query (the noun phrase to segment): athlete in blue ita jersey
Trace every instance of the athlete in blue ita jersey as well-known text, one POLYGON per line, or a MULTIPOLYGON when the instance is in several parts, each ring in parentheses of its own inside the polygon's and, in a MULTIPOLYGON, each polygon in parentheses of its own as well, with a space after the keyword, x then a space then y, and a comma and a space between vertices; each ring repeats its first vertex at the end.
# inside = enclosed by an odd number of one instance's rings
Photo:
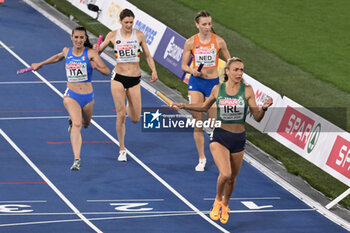
POLYGON ((128 116, 132 123, 139 123, 141 112, 141 95, 140 86, 141 70, 139 66, 141 47, 147 62, 152 71, 152 77, 150 81, 153 82, 158 79, 155 64, 147 45, 145 35, 140 31, 136 29, 133 29, 134 19, 135 17, 132 11, 128 9, 123 9, 119 15, 121 27, 120 29, 109 32, 103 42, 100 46, 96 44, 94 47, 100 54, 110 43, 114 45, 114 50, 117 63, 111 75, 111 90, 117 114, 116 125, 116 130, 120 145, 118 161, 127 161, 127 153, 124 140, 125 136, 125 129, 126 113, 128 116), (127 105, 124 103, 127 99, 127 105))
POLYGON ((268 108, 273 102, 272 98, 267 99, 260 110, 255 101, 255 96, 252 87, 245 84, 242 78, 244 69, 244 64, 239 58, 233 57, 228 60, 225 69, 225 82, 214 87, 210 95, 204 103, 198 104, 172 103, 170 107, 174 109, 187 109, 200 112, 207 111, 216 101, 217 109, 217 120, 221 121, 221 128, 215 128, 210 138, 210 149, 215 162, 219 171, 219 176, 217 182, 217 192, 214 204, 210 212, 210 217, 214 220, 220 220, 223 224, 227 223, 229 216, 229 201, 233 191, 236 182, 236 178, 240 170, 242 164, 245 147, 246 137, 244 124, 248 108, 256 121, 260 122, 268 108))
POLYGON ((68 79, 67 86, 63 99, 64 105, 70 116, 70 125, 69 129, 71 142, 74 155, 74 162, 70 170, 80 170, 80 155, 82 142, 81 127, 87 128, 90 123, 92 115, 94 103, 94 94, 91 81, 92 75, 92 70, 95 69, 105 75, 109 75, 110 71, 109 69, 101 59, 96 51, 92 49, 92 45, 89 41, 88 36, 84 27, 77 27, 72 32, 71 39, 73 43, 73 47, 66 47, 59 53, 40 63, 34 63, 30 66, 37 70, 44 65, 55 63, 65 59, 67 60, 65 65, 67 78, 68 79))

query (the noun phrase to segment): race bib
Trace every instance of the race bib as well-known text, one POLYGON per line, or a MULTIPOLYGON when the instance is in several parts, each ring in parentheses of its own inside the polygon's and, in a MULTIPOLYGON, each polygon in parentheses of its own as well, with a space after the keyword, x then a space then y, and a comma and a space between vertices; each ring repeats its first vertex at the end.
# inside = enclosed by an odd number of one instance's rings
POLYGON ((204 67, 211 67, 216 65, 216 61, 217 51, 215 48, 214 44, 212 44, 211 48, 205 47, 200 47, 195 49, 195 58, 196 66, 199 66, 202 62, 204 65, 204 67))
POLYGON ((116 45, 116 49, 115 54, 116 57, 119 62, 138 62, 139 60, 138 53, 138 49, 136 45, 134 44, 125 44, 121 45, 116 45))
POLYGON ((66 64, 66 73, 68 81, 69 82, 80 82, 88 80, 87 67, 87 63, 72 63, 70 64, 66 64))
POLYGON ((245 103, 242 97, 239 97, 239 99, 223 99, 219 100, 220 112, 220 116, 222 120, 229 121, 240 120, 244 119, 245 105, 245 103))

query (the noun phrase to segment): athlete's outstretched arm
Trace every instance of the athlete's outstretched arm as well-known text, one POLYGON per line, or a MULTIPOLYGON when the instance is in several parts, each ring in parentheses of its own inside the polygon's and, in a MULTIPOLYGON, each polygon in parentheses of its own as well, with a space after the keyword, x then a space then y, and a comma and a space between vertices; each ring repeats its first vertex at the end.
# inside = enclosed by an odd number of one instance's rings
POLYGON ((35 71, 39 69, 44 65, 56 63, 64 59, 69 49, 70 48, 66 47, 60 53, 56 54, 49 58, 41 62, 37 63, 32 63, 31 66, 35 71))
POLYGON ((212 90, 211 95, 202 103, 193 104, 181 103, 172 103, 168 106, 171 108, 175 110, 182 109, 186 109, 194 111, 203 112, 207 112, 214 103, 216 100, 218 94, 219 86, 220 85, 216 85, 212 90))

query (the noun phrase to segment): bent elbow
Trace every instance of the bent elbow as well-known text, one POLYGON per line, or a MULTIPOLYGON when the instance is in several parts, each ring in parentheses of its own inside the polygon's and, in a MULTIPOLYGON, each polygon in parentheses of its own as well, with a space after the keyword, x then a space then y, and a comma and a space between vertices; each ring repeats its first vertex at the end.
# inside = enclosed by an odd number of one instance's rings
POLYGON ((255 121, 259 123, 259 121, 260 123, 263 118, 263 116, 254 116, 255 121))
POLYGON ((259 123, 261 122, 262 118, 255 118, 255 121, 259 123))

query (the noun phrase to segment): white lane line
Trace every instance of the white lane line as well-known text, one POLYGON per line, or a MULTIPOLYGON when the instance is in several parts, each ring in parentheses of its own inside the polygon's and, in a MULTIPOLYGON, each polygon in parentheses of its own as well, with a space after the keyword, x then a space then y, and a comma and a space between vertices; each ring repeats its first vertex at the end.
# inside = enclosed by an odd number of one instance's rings
POLYGON ((99 233, 103 232, 100 230, 83 215, 80 212, 56 187, 40 170, 28 157, 12 140, 8 137, 4 131, 0 128, 0 133, 5 139, 22 157, 32 168, 49 186, 73 211, 78 217, 94 230, 99 233))
MULTIPOLYGON (((196 215, 197 214, 192 212, 190 213, 185 213, 171 214, 167 214, 143 215, 127 216, 113 217, 95 218, 91 218, 88 220, 95 221, 100 220, 98 221, 104 220, 123 219, 143 218, 157 217, 161 217, 178 216, 192 215, 196 215)), ((23 225, 45 224, 54 223, 74 222, 78 222, 83 221, 80 219, 71 219, 67 220, 58 220, 48 221, 30 222, 18 223, 4 224, 0 224, 0 227, 16 226, 23 225)))
POLYGON ((30 222, 15 223, 5 224, 0 224, 0 227, 6 227, 15 226, 32 225, 41 224, 58 223, 75 222, 79 222, 83 220, 79 219, 71 219, 69 220, 56 220, 46 221, 30 222))
POLYGON ((13 200, 15 201, 0 201, 0 203, 39 203, 48 202, 45 200, 23 200, 17 201, 13 200))
POLYGON ((122 202, 137 201, 164 201, 164 199, 121 199, 119 200, 87 200, 87 202, 122 202))
MULTIPOLYGON (((70 117, 68 116, 43 116, 41 117, 6 117, 0 118, 0 120, 35 120, 52 119, 67 119, 70 117)), ((116 115, 95 115, 91 118, 116 118, 116 115)))
MULTIPOLYGON (((224 228, 204 214, 184 197, 158 175, 139 159, 132 153, 127 149, 127 152, 131 158, 132 158, 142 167, 148 172, 162 184, 170 191, 189 207, 204 219, 222 232, 229 233, 229 231, 224 228)), ((103 133, 112 141, 119 146, 119 142, 104 129, 98 124, 93 120, 91 120, 91 123, 96 127, 103 133)), ((56 93, 62 98, 63 98, 63 94, 60 92, 42 76, 37 72, 36 71, 31 71, 45 83, 56 93)), ((29 67, 29 65, 15 53, 10 49, 0 40, 0 44, 16 58, 20 61, 27 67, 29 67)))
MULTIPOLYGON (((9 82, 3 81, 5 82, 0 82, 0 85, 19 84, 45 84, 41 81, 13 81, 9 82)), ((66 81, 48 81, 49 83, 54 84, 65 84, 68 82, 66 81)), ((94 83, 110 83, 110 80, 93 80, 95 81, 91 81, 94 83)))
MULTIPOLYGON (((230 198, 230 200, 278 200, 282 198, 278 197, 249 197, 245 198, 244 197, 240 198, 230 198)), ((210 201, 212 201, 216 199, 214 198, 203 198, 203 200, 210 201)))
MULTIPOLYGON (((104 220, 123 219, 143 218, 158 217, 165 217, 178 216, 197 215, 197 213, 192 211, 184 211, 182 212, 174 213, 156 214, 152 212, 151 214, 147 214, 130 216, 106 217, 100 218, 89 218, 90 221, 104 220)), ((69 220, 56 220, 50 221, 30 222, 18 223, 4 224, 0 224, 0 228, 1 227, 24 225, 44 224, 53 223, 74 222, 83 221, 80 219, 71 219, 69 220)), ((242 213, 263 212, 273 212, 273 211, 273 210, 262 210, 255 211, 247 210, 243 210, 241 211, 232 211, 229 213, 242 213)), ((292 209, 288 210, 274 210, 275 211, 278 212, 286 212, 299 211, 297 212, 306 211, 315 211, 312 209, 292 209)), ((203 212, 207 214, 210 212, 208 211, 203 212)), ((137 213, 133 213, 131 214, 135 214, 137 213)), ((28 214, 24 214, 22 215, 26 215, 28 214)))
MULTIPOLYGON (((186 213, 198 214, 194 211, 133 211, 117 212, 113 211, 115 212, 81 212, 81 214, 86 215, 118 215, 139 214, 143 214, 147 215, 152 214, 165 214, 184 213, 188 214, 186 213)), ((269 209, 241 210, 231 210, 230 213, 249 213, 270 212, 300 212, 315 211, 317 210, 310 208, 306 208, 308 209, 269 209)), ((42 212, 44 213, 12 213, 0 214, 0 216, 31 216, 42 215, 46 216, 57 215, 75 215, 75 213, 71 212, 48 213, 47 213, 42 212)), ((206 211, 200 211, 205 214, 209 214, 209 210, 204 210, 206 211)))

